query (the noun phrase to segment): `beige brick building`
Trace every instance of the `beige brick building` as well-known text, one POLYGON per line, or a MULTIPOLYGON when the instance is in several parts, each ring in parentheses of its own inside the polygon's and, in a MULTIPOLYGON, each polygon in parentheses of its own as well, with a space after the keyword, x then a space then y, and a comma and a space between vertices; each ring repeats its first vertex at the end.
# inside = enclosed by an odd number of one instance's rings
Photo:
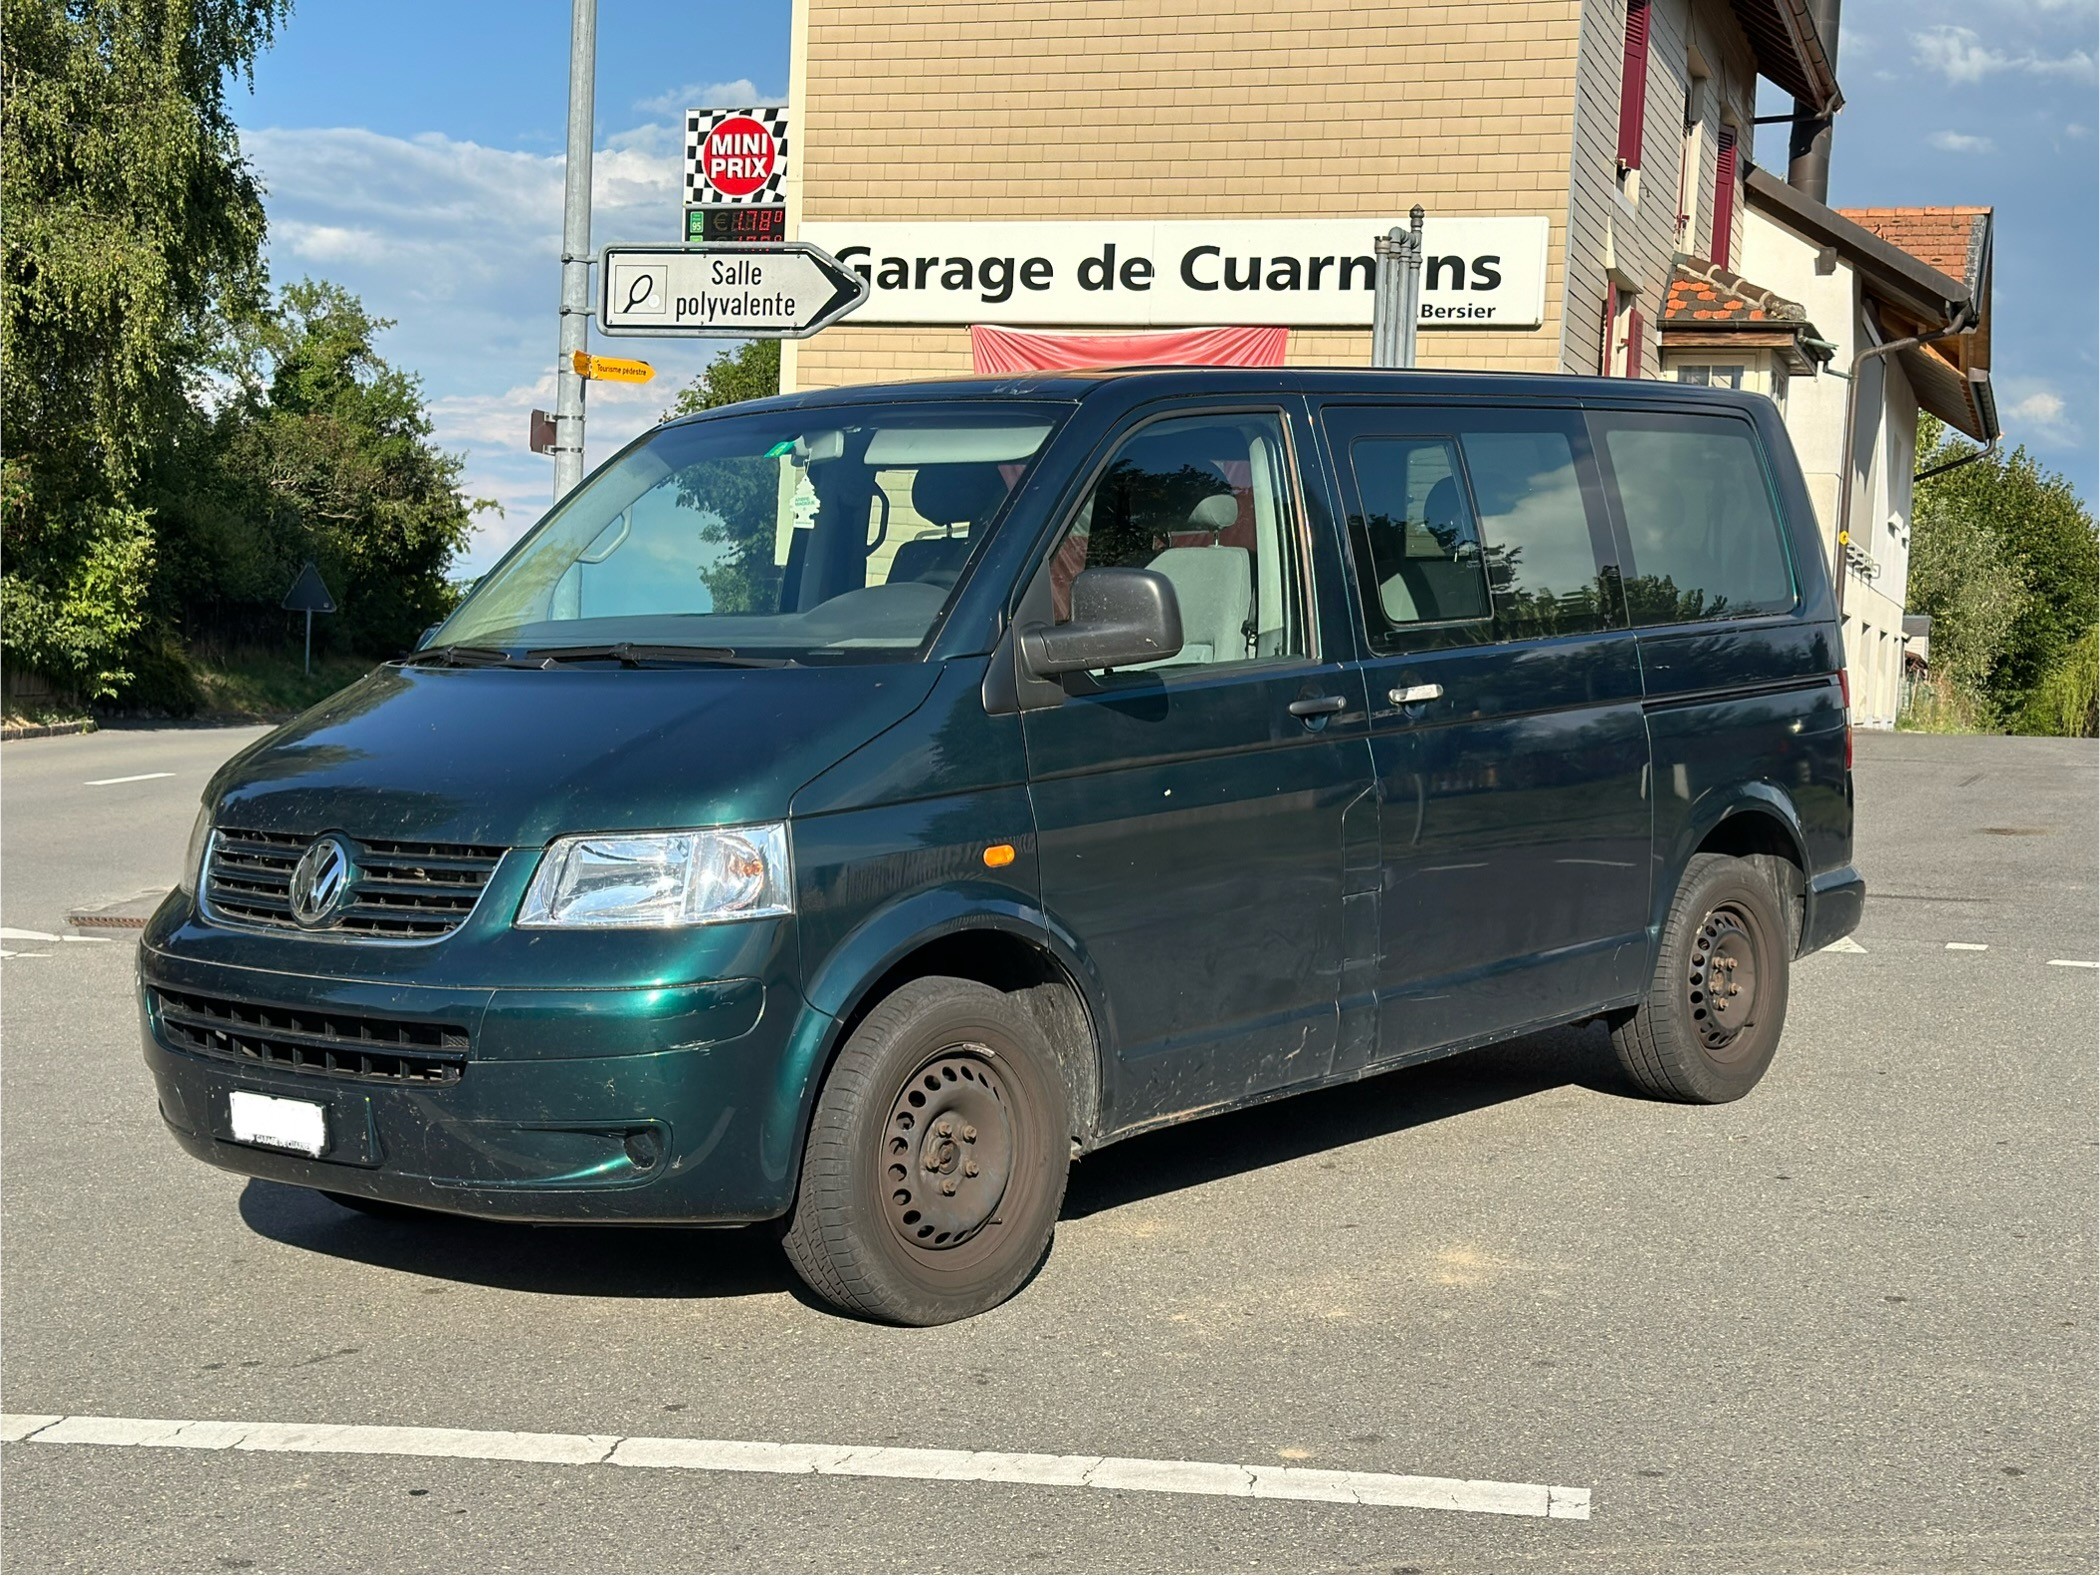
MULTIPOLYGON (((1677 253, 1733 252, 1744 206, 1735 193, 1748 161, 1759 75, 1813 104, 1834 104, 1837 86, 1801 0, 1151 0, 795 0, 790 93, 796 154, 787 187, 791 232, 848 224, 1096 224, 1125 221, 1390 220, 1420 202, 1435 224, 1464 217, 1542 219, 1544 299, 1535 322, 1423 326, 1418 359, 1438 367, 1660 375, 1657 326, 1677 253)), ((874 326, 862 318, 787 349, 783 380, 790 389, 968 371, 973 367, 968 323, 900 321, 874 326)), ((1286 356, 1291 364, 1366 364, 1370 291, 1361 289, 1361 326, 1292 324, 1286 356)), ((1275 295, 1219 293, 1176 321, 1224 325, 1271 322, 1291 304, 1275 295)), ((1103 328, 1078 296, 1044 296, 1070 306, 1071 329, 1103 328)), ((1012 304, 983 306, 983 322, 1006 322, 1012 304)))

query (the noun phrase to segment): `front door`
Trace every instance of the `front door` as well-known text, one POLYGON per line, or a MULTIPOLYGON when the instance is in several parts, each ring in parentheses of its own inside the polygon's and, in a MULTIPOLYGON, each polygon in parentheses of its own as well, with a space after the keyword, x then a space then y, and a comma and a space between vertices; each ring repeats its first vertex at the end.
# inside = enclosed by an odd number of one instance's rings
POLYGON ((1366 665, 1384 873, 1380 905, 1377 1062, 1391 1062, 1583 1013, 1637 992, 1645 966, 1651 817, 1639 655, 1624 612, 1609 524, 1579 411, 1334 404, 1322 416, 1345 501, 1370 658, 1366 665))
POLYGON ((1292 425, 1286 410, 1208 409, 1147 420, 1120 435, 1042 570, 1055 618, 1068 618, 1070 582, 1084 567, 1149 567, 1174 584, 1185 637, 1179 656, 1141 669, 1070 676, 1063 704, 1023 715, 1045 908, 1091 961, 1108 1005, 1105 1126, 1118 1131, 1324 1076, 1334 1057, 1343 929, 1343 820, 1353 798, 1370 799, 1361 681, 1347 651, 1323 652, 1316 625, 1313 575, 1338 576, 1331 548, 1314 557, 1296 477, 1292 425))

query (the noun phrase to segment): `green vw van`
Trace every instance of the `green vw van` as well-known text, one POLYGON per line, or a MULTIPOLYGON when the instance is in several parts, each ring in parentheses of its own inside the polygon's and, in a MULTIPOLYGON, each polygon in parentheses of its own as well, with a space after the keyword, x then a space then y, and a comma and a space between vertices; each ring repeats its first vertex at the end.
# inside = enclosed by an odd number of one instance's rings
POLYGON ((874 387, 753 402, 661 426, 610 460, 523 538, 426 642, 236 756, 209 784, 181 883, 149 924, 139 953, 144 1050, 177 1143, 217 1167, 319 1190, 352 1209, 591 1224, 776 1222, 796 1271, 840 1309, 910 1325, 959 1319, 1011 1296, 1046 1257, 1072 1160, 1146 1130, 1601 1015, 1633 1087, 1686 1103, 1738 1099, 1765 1075, 1784 1027, 1790 962, 1855 927, 1850 748, 1839 622, 1807 492, 1775 409, 1761 398, 1652 382, 1331 371, 1157 370, 874 387))

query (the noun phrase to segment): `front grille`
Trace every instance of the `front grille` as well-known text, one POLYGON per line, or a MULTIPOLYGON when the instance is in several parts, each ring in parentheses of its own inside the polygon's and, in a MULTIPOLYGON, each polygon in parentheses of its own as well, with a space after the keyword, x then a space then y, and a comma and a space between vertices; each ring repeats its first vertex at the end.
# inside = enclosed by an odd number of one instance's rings
MULTIPOLYGON (((452 933, 472 911, 504 850, 494 847, 374 839, 350 842, 358 874, 351 888, 351 900, 333 926, 312 933, 414 941, 433 940, 452 933)), ((293 869, 314 839, 306 835, 221 828, 215 832, 207 865, 206 902, 212 915, 231 922, 298 930, 291 913, 290 888, 293 869)))
POLYGON ((392 1083, 451 1084, 460 1080, 468 1045, 466 1029, 450 1024, 371 1017, 329 1010, 267 1006, 154 987, 152 993, 163 1039, 176 1049, 278 1069, 392 1083))

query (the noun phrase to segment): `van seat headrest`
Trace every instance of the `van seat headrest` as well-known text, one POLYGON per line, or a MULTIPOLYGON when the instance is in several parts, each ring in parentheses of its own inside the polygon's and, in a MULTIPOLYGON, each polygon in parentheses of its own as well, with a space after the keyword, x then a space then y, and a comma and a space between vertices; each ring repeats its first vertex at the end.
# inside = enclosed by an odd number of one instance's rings
POLYGON ((988 519, 1005 497, 1008 488, 999 466, 992 463, 957 463, 921 467, 914 479, 911 492, 912 508, 925 520, 945 528, 961 524, 978 524, 988 519))

